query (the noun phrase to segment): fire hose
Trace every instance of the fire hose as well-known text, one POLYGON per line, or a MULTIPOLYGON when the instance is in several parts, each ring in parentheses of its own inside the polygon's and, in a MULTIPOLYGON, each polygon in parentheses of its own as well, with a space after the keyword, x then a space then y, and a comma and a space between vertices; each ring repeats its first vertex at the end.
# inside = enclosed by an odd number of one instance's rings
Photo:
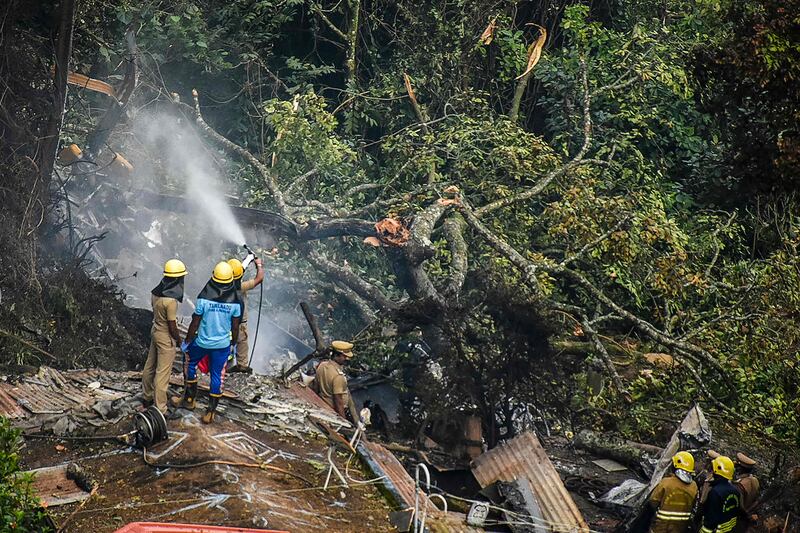
MULTIPOLYGON (((258 314, 256 324, 256 328, 253 339, 249 360, 252 367, 260 326, 260 321, 262 308, 264 284, 263 281, 259 284, 260 290, 259 297, 258 314)), ((253 260, 257 258, 253 251, 252 251, 245 242, 242 246, 243 246, 252 258, 253 260)), ((243 263, 243 267, 249 266, 249 261, 250 257, 247 257, 243 263)))

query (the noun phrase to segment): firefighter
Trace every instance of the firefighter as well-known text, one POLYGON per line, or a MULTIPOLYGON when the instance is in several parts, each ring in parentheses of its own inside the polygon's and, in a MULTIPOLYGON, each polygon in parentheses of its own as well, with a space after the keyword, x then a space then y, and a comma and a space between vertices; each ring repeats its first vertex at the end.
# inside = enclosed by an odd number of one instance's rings
POLYGON ((740 495, 738 490, 731 482, 734 476, 734 463, 729 457, 721 456, 712 461, 713 478, 711 483, 711 487, 706 500, 702 507, 702 522, 701 533, 730 533, 736 527, 738 514, 740 510, 740 495))
POLYGON ((185 373, 185 388, 183 398, 172 397, 174 406, 190 409, 194 409, 198 386, 197 365, 204 357, 209 356, 210 384, 208 408, 201 420, 206 424, 213 422, 222 391, 226 363, 237 341, 241 314, 241 307, 233 281, 233 270, 227 262, 220 262, 215 266, 212 276, 198 296, 196 306, 186 338, 188 358, 184 357, 185 373))
POLYGON ((167 413, 167 394, 171 372, 176 353, 176 348, 182 344, 177 326, 177 312, 178 304, 183 301, 185 277, 187 273, 184 263, 177 259, 170 259, 165 264, 161 281, 151 292, 151 302, 153 313, 153 321, 151 331, 151 341, 147 358, 142 371, 143 405, 147 407, 154 405, 163 413, 167 413))
POLYGON ((317 368, 315 378, 309 386, 330 406, 343 418, 348 419, 347 412, 348 408, 351 415, 350 419, 355 423, 358 415, 350 395, 347 383, 347 378, 343 369, 344 365, 354 357, 353 350, 353 344, 345 341, 333 341, 329 349, 331 354, 330 358, 320 363, 317 368))
POLYGON ((702 515, 700 511, 707 498, 709 492, 711 488, 711 483, 713 479, 713 470, 712 461, 721 455, 716 450, 707 450, 705 456, 705 460, 700 471, 697 475, 695 479, 698 486, 698 497, 695 501, 693 512, 693 523, 694 521, 693 531, 699 530, 701 526, 702 515))
POLYGON ((258 258, 254 260, 257 270, 254 278, 250 280, 242 280, 244 273, 242 262, 234 258, 227 261, 233 269, 234 283, 239 293, 239 299, 242 305, 242 315, 239 328, 238 341, 236 347, 236 364, 229 369, 230 372, 237 372, 252 373, 252 369, 249 365, 250 361, 250 357, 248 340, 247 315, 247 292, 255 288, 263 282, 265 274, 262 264, 262 260, 258 258))
POLYGON ((673 474, 665 476, 652 492, 649 499, 649 504, 655 515, 649 531, 653 533, 684 533, 690 524, 692 510, 698 491, 697 485, 692 477, 694 470, 694 458, 689 452, 681 451, 673 456, 673 474))
POLYGON ((739 520, 736 528, 738 532, 746 532, 758 520, 758 516, 754 512, 756 505, 757 507, 760 487, 759 480, 752 474, 757 462, 742 453, 737 453, 735 466, 739 474, 734 484, 739 491, 741 496, 739 520))

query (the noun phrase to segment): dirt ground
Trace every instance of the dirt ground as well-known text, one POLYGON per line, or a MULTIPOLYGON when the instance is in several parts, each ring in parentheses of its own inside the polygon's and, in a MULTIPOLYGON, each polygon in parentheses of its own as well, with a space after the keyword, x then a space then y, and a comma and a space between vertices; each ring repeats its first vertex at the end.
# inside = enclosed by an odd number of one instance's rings
MULTIPOLYGON (((256 440, 256 450, 269 464, 292 472, 308 480, 310 485, 299 479, 272 470, 213 464, 187 469, 151 467, 145 464, 141 452, 112 443, 98 445, 79 442, 29 441, 22 453, 25 468, 35 468, 77 460, 99 483, 98 493, 82 506, 74 504, 51 508, 50 512, 58 524, 62 524, 73 511, 65 532, 112 532, 131 521, 182 522, 299 531, 394 531, 388 521, 389 506, 374 485, 351 483, 349 489, 332 482, 333 488, 323 490, 327 468, 327 443, 317 440, 303 442, 256 430, 251 430, 220 418, 212 426, 203 426, 193 413, 179 421, 169 423, 174 439, 181 432, 188 433, 187 438, 170 452, 150 462, 180 464, 216 459, 254 463, 253 452, 239 452, 215 436, 242 432, 256 440)), ((364 480, 367 476, 353 463, 348 472, 353 478, 364 480)), ((344 473, 346 456, 338 453, 334 461, 344 473)), ((152 454, 159 454, 169 443, 153 448, 152 454)), ((246 437, 237 435, 238 442, 248 442, 246 437)), ((253 450, 253 440, 247 445, 253 450)))

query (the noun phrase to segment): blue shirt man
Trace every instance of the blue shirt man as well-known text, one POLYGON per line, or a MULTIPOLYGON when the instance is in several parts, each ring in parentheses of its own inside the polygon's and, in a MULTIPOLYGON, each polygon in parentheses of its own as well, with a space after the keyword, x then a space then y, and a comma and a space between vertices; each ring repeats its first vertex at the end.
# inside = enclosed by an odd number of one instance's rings
POLYGON ((194 313, 202 317, 199 325, 195 343, 202 348, 214 350, 230 347, 232 339, 231 334, 232 319, 241 317, 241 307, 239 303, 225 303, 199 298, 194 313))
POLYGON ((185 389, 183 398, 176 398, 173 405, 193 409, 198 386, 197 369, 198 363, 204 358, 208 356, 210 379, 208 412, 201 419, 203 423, 209 424, 213 421, 222 391, 226 363, 236 342, 242 313, 242 305, 233 282, 233 270, 227 262, 220 262, 215 266, 212 277, 197 297, 197 304, 186 337, 187 346, 184 361, 185 389))

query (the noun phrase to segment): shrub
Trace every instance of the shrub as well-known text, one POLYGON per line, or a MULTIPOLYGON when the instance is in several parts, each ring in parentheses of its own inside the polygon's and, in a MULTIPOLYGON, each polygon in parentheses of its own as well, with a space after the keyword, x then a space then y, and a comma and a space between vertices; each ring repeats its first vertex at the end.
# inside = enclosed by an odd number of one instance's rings
POLYGON ((20 472, 19 467, 18 447, 20 435, 20 431, 12 428, 8 420, 0 415, 0 533, 13 532, 47 532, 53 529, 49 527, 46 514, 41 507, 39 500, 33 493, 31 485, 32 479, 31 475, 20 472))

